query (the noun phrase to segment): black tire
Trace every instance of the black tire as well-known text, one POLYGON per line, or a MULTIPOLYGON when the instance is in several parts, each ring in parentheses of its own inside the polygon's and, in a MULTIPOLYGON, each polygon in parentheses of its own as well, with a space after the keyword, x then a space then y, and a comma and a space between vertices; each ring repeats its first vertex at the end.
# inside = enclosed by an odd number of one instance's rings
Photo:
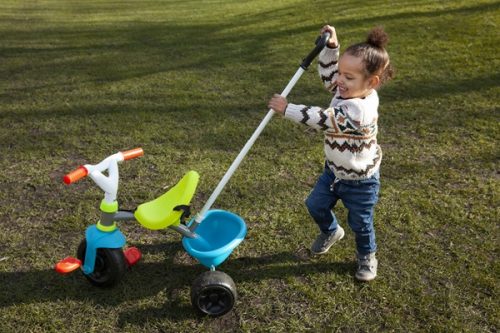
POLYGON ((191 300, 193 307, 202 314, 215 317, 223 315, 230 311, 234 306, 237 299, 237 294, 235 285, 230 276, 220 271, 207 271, 197 277, 193 283, 191 290, 191 300))
MULTIPOLYGON (((94 285, 100 287, 111 287, 117 284, 122 278, 126 270, 126 263, 124 254, 122 248, 99 248, 97 251, 94 272, 88 275, 84 274, 85 277, 94 285)), ((80 244, 77 251, 77 258, 84 263, 86 250, 86 240, 84 239, 80 244)))

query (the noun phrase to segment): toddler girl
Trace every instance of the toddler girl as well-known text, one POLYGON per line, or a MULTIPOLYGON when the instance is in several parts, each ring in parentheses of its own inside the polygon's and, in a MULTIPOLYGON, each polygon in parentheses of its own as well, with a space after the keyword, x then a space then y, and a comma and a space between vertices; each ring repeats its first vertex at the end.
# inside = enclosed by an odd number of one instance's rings
POLYGON ((377 249, 373 222, 374 208, 377 202, 380 184, 379 177, 379 169, 383 153, 377 143, 377 128, 379 98, 376 90, 385 82, 392 78, 393 71, 385 47, 389 38, 382 28, 375 28, 371 30, 366 41, 350 46, 339 59, 339 45, 334 27, 327 25, 321 29, 321 33, 330 32, 331 36, 326 46, 319 55, 318 70, 324 85, 333 95, 330 105, 327 109, 311 106, 292 104, 279 95, 274 95, 269 102, 269 107, 289 119, 323 131, 324 135, 325 169, 306 201, 306 205, 310 214, 320 229, 320 233, 312 245, 311 250, 314 254, 325 254, 334 243, 343 238, 344 231, 332 211, 339 198, 348 210, 348 223, 355 235, 357 252, 358 268, 355 275, 358 280, 369 281, 376 277, 378 264, 375 254, 377 249))

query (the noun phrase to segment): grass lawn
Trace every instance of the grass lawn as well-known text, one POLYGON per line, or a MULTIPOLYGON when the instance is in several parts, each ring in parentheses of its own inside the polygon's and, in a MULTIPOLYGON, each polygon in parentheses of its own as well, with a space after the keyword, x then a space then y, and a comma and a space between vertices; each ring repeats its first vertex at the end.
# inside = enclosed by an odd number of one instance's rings
MULTIPOLYGON (((500 329, 499 198, 500 2, 492 0, 420 1, 226 0, 105 1, 1 0, 0 9, 0 332, 301 332, 496 332, 500 329), (135 223, 121 224, 129 244, 140 248, 144 257, 115 288, 104 290, 91 286, 79 272, 62 278, 53 271, 55 261, 74 254, 87 226, 97 221, 101 191, 89 180, 67 187, 60 177, 81 164, 94 163, 117 151, 142 146, 146 156, 121 165, 120 206, 131 209, 162 194, 191 168, 202 176, 193 203, 193 212, 200 210, 237 154, 266 113, 269 96, 282 90, 312 46, 320 27, 327 22, 336 26, 342 47, 363 40, 370 27, 382 24, 392 39, 388 48, 397 71, 396 79, 380 91, 379 141, 384 152, 381 195, 376 213, 379 277, 370 284, 356 283, 354 234, 346 228, 346 237, 325 256, 311 257, 307 249, 318 233, 303 203, 323 168, 322 135, 275 116, 213 206, 241 215, 248 225, 248 237, 219 268, 232 276, 240 296, 233 311, 217 319, 197 316, 190 304, 191 282, 206 269, 184 252, 179 234, 169 230, 150 231, 135 223)), ((327 106, 330 98, 323 89, 313 64, 288 97, 291 102, 327 106)), ((335 211, 345 227, 346 210, 339 204, 335 211)))

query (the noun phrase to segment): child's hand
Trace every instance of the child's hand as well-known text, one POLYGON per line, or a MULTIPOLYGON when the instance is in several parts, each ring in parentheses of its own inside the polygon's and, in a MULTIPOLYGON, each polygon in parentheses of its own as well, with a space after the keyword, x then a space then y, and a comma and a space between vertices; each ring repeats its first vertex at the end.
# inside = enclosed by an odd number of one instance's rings
POLYGON ((332 48, 336 48, 338 45, 338 41, 336 33, 335 28, 329 25, 326 25, 321 29, 320 34, 322 34, 326 32, 329 32, 331 36, 330 37, 327 43, 328 47, 332 48))
POLYGON ((288 103, 286 98, 281 96, 282 95, 275 94, 270 100, 268 104, 268 107, 278 113, 283 114, 284 114, 288 103))

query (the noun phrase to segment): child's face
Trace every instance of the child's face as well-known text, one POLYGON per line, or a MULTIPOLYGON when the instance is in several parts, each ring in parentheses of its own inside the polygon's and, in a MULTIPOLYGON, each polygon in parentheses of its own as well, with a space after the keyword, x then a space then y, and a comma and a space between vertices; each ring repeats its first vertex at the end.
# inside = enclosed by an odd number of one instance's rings
POLYGON ((362 59, 349 54, 343 54, 339 59, 337 83, 339 93, 342 98, 363 98, 370 94, 375 85, 376 80, 374 76, 368 77, 366 76, 362 59))

